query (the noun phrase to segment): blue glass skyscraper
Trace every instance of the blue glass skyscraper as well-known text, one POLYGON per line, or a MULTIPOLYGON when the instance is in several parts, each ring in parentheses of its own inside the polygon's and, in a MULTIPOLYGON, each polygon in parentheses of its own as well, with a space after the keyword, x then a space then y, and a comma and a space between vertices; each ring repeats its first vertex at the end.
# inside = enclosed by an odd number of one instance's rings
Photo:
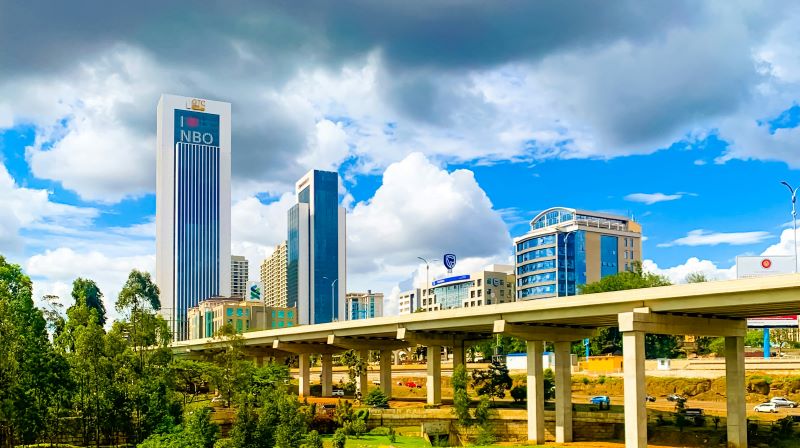
POLYGON ((631 219, 610 214, 563 208, 552 208, 542 212, 531 221, 531 231, 515 239, 517 300, 535 299, 578 294, 579 285, 595 282, 606 276, 631 269, 633 261, 641 261, 641 226, 631 219))
POLYGON ((156 223, 157 230, 156 279, 161 295, 162 314, 171 326, 175 339, 182 340, 188 337, 187 310, 206 298, 230 295, 230 110, 230 103, 167 95, 162 95, 158 105, 156 223))
POLYGON ((345 227, 345 209, 339 206, 338 195, 338 173, 312 170, 296 183, 297 203, 288 211, 287 257, 287 306, 297 306, 299 324, 316 324, 344 320, 344 300, 346 288, 345 267, 346 254, 345 227))

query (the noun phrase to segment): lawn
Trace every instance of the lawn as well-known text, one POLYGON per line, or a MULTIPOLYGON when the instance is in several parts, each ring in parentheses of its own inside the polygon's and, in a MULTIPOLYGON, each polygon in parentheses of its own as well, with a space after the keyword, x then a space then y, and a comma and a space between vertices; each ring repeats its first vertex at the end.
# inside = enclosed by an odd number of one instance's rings
MULTIPOLYGON (((390 442, 388 436, 382 435, 365 435, 360 438, 348 437, 346 444, 346 448, 377 447, 406 447, 410 448, 427 447, 431 446, 428 441, 420 437, 402 436, 396 436, 395 442, 390 442)), ((323 436, 323 443, 326 448, 332 447, 331 436, 323 436)))

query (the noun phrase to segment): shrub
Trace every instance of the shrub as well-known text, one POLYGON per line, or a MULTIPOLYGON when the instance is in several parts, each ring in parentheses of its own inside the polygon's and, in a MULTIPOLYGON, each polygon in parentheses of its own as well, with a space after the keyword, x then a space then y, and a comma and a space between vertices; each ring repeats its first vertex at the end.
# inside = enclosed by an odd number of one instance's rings
POLYGON ((511 389, 510 393, 515 402, 524 402, 527 397, 527 387, 522 385, 518 385, 511 389))
POLYGON ((305 442, 303 445, 304 448, 323 448, 323 444, 322 439, 317 431, 313 430, 307 434, 305 438, 305 442))
POLYGON ((343 428, 340 428, 336 430, 332 439, 332 448, 344 448, 347 440, 347 436, 343 428))
POLYGON ((333 434, 337 426, 336 423, 330 415, 326 414, 315 414, 310 423, 310 429, 318 432, 322 434, 333 434))
POLYGON ((380 388, 376 388, 371 390, 366 396, 364 400, 364 403, 370 406, 375 406, 382 407, 387 405, 389 400, 387 396, 383 392, 380 388))
POLYGON ((366 422, 362 419, 356 419, 351 425, 351 430, 353 435, 358 439, 367 432, 366 422))
POLYGON ((476 444, 482 446, 492 445, 496 440, 494 433, 489 426, 482 426, 479 431, 476 440, 476 444))
POLYGON ((471 425, 471 419, 469 411, 469 408, 471 400, 467 391, 468 380, 465 366, 461 363, 454 371, 452 379, 452 383, 454 391, 453 404, 453 411, 457 418, 459 424, 465 427, 471 425))
POLYGON ((390 444, 391 443, 395 443, 396 441, 396 433, 394 429, 395 428, 389 428, 388 436, 390 444))
POLYGON ((588 385, 590 382, 589 378, 588 377, 584 377, 582 378, 582 382, 584 385, 588 385))
POLYGON ((598 384, 603 385, 606 381, 606 377, 604 375, 600 375, 598 378, 598 384))
POLYGON ((233 440, 229 438, 225 438, 227 439, 220 439, 215 442, 214 447, 215 448, 235 448, 235 445, 233 440))

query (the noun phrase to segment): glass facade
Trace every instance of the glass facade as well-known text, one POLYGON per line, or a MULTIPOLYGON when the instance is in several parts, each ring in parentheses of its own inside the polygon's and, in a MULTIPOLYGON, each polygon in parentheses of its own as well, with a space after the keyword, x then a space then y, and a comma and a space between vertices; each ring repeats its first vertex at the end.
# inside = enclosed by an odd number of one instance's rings
POLYGON ((437 302, 441 309, 461 308, 463 300, 470 298, 469 297, 469 288, 475 285, 475 281, 469 281, 450 285, 440 286, 433 289, 437 302))
POLYGON ((601 277, 616 274, 618 272, 618 236, 601 235, 601 277))
POLYGON ((174 167, 175 221, 175 233, 174 248, 176 257, 175 284, 175 298, 176 340, 186 340, 188 333, 187 310, 205 299, 220 294, 220 170, 219 115, 175 109, 175 163, 174 167))
POLYGON ((299 205, 295 205, 288 211, 287 259, 287 272, 286 279, 287 283, 286 287, 287 291, 287 307, 296 307, 298 299, 299 289, 298 283, 299 279, 299 234, 300 214, 299 205))
POLYGON ((338 278, 339 263, 338 252, 338 174, 334 172, 314 171, 313 214, 313 248, 314 266, 313 270, 314 294, 312 298, 312 306, 314 310, 314 323, 326 323, 338 318, 338 292, 334 285, 332 289, 332 282, 338 278))

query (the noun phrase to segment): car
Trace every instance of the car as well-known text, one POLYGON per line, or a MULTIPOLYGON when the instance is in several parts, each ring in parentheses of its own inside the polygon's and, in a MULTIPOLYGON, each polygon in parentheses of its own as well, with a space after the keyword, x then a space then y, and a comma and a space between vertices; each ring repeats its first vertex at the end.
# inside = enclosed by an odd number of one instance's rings
POLYGON ((680 411, 683 415, 687 416, 696 417, 700 417, 704 416, 704 413, 703 409, 697 408, 686 408, 680 411))
POLYGON ((687 398, 676 394, 671 394, 666 397, 667 401, 679 403, 685 403, 687 400, 687 398))
POLYGON ((656 400, 655 396, 647 395, 645 399, 646 402, 655 402, 656 400))
POLYGON ((379 380, 375 380, 371 383, 373 383, 373 385, 377 386, 381 386, 379 385, 381 384, 379 380))
POLYGON ((332 396, 344 396, 344 390, 342 389, 333 389, 332 394, 332 396))
POLYGON ((776 407, 775 403, 768 402, 766 403, 762 403, 758 405, 757 405, 752 409, 756 412, 778 413, 776 412, 778 412, 777 405, 776 407))
POLYGON ((606 396, 595 396, 589 399, 591 404, 600 405, 610 405, 610 397, 606 396))
POLYGON ((417 383, 416 383, 412 381, 408 381, 403 385, 407 386, 405 387, 414 388, 418 387, 417 383))
POLYGON ((777 408, 778 407, 786 407, 795 408, 799 405, 795 402, 787 399, 788 398, 782 397, 772 397, 769 402, 775 404, 777 408))

